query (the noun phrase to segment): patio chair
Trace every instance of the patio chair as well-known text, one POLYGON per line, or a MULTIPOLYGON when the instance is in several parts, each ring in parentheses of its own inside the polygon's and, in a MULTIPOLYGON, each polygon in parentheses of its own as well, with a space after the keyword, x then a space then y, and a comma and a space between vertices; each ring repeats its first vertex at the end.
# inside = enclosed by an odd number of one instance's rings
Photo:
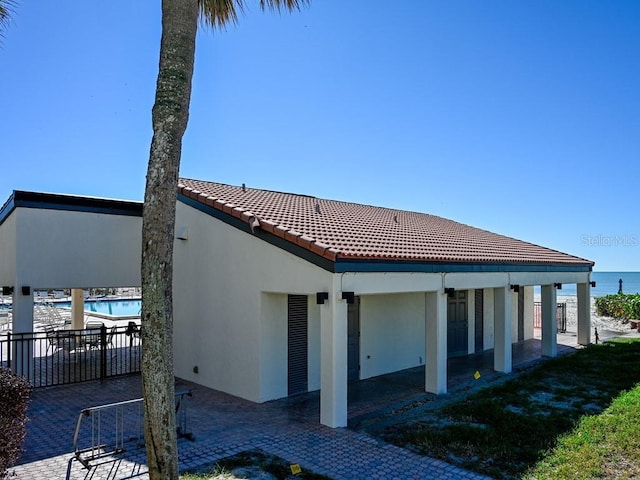
POLYGON ((101 330, 104 325, 103 322, 93 321, 90 320, 85 323, 85 330, 86 332, 83 336, 83 344, 85 348, 92 349, 100 347, 100 342, 101 330))
POLYGON ((107 335, 106 342, 106 347, 114 346, 113 341, 114 336, 117 332, 117 326, 113 326, 107 335))
POLYGON ((63 353, 69 353, 77 349, 77 341, 76 336, 72 331, 57 330, 52 326, 45 326, 45 333, 47 340, 47 356, 50 349, 54 349, 53 354, 58 350, 63 350, 63 353))

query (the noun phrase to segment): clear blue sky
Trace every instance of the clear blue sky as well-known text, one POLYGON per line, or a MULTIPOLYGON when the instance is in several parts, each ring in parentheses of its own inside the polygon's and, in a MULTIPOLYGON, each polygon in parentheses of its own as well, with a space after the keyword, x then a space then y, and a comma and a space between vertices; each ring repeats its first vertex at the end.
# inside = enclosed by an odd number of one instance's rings
MULTIPOLYGON (((262 14, 254 1, 248 0, 250 11, 228 30, 199 32, 190 121, 184 140, 181 176, 430 213, 594 260, 598 271, 640 271, 640 2, 636 0, 454 1, 318 0, 298 14, 262 14)), ((20 0, 0 51, 0 204, 16 189, 142 200, 151 134, 151 114, 157 70, 160 30, 160 1, 68 0, 61 2, 37 2, 20 0)))

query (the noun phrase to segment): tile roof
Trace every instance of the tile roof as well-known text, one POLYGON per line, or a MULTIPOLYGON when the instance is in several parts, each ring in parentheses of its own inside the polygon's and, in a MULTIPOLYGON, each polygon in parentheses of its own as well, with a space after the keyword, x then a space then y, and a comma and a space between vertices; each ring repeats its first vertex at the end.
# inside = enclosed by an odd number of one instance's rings
POLYGON ((497 234, 432 215, 317 198, 309 196, 234 186, 198 180, 179 179, 179 192, 190 198, 240 219, 251 226, 273 234, 330 260, 347 259, 458 263, 493 263, 591 266, 593 262, 544 247, 497 234))

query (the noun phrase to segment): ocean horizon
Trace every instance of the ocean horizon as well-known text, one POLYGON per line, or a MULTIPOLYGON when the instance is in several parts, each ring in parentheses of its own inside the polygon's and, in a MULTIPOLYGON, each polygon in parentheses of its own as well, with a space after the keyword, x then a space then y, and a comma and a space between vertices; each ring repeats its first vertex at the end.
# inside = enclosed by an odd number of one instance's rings
MULTIPOLYGON (((622 279, 622 291, 627 294, 634 293, 640 293, 640 272, 601 272, 593 271, 591 274, 591 281, 596 281, 596 286, 591 288, 591 296, 596 297, 604 296, 618 293, 619 287, 619 280, 622 279)), ((562 289, 557 290, 557 295, 569 296, 573 296, 577 295, 577 289, 576 284, 563 284, 562 289)), ((540 294, 540 287, 538 286, 534 287, 534 294, 540 294)))

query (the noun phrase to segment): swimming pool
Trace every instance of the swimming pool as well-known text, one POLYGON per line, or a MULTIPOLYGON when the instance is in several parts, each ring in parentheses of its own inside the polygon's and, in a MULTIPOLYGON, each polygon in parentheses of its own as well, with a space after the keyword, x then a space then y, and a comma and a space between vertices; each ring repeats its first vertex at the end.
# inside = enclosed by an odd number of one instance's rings
MULTIPOLYGON (((85 300, 84 311, 88 313, 95 313, 117 317, 139 316, 141 309, 141 299, 129 299, 125 300, 121 299, 110 299, 106 300, 85 300)), ((71 302, 59 302, 54 305, 60 307, 71 308, 71 302)))

